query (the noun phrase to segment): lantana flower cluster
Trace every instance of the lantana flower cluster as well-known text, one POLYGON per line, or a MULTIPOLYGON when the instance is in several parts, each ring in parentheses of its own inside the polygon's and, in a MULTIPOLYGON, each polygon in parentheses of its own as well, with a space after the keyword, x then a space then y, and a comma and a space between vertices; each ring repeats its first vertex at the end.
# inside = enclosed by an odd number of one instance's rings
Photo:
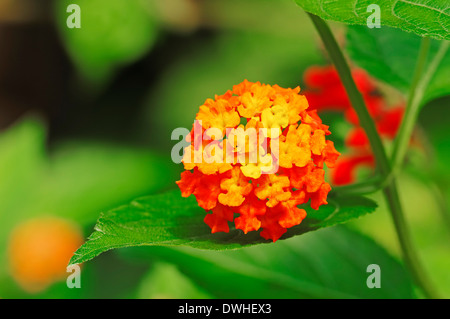
MULTIPOLYGON (((352 183, 355 179, 356 171, 359 167, 365 166, 373 168, 375 164, 375 159, 370 147, 370 143, 363 129, 359 124, 359 120, 354 110, 351 105, 343 85, 336 70, 333 66, 314 66, 307 69, 304 75, 304 80, 307 87, 305 94, 309 102, 311 109, 315 109, 319 112, 330 110, 343 112, 347 121, 353 125, 345 140, 346 148, 350 150, 349 153, 340 157, 330 175, 331 182, 335 185, 343 185, 352 183)), ((393 106, 389 106, 384 96, 378 93, 378 88, 374 80, 364 70, 356 68, 352 72, 353 78, 358 89, 362 95, 369 112, 374 120, 377 130, 381 137, 387 140, 393 140, 395 137, 400 126, 403 116, 405 107, 403 102, 393 106)))
POLYGON ((299 87, 293 89, 245 81, 222 95, 216 95, 214 99, 207 99, 200 108, 191 132, 186 138, 190 145, 184 149, 183 163, 185 170, 181 175, 181 180, 177 182, 183 197, 195 196, 199 206, 210 212, 204 219, 213 232, 229 232, 229 222, 234 222, 234 227, 246 233, 261 230, 260 235, 264 238, 276 241, 291 227, 300 224, 306 216, 306 211, 297 206, 309 202, 314 210, 327 203, 327 196, 332 187, 325 181, 324 165, 332 168, 340 153, 336 151, 333 142, 325 138, 330 134, 329 127, 323 124, 316 111, 308 109, 308 102, 304 95, 299 94, 299 87), (244 147, 237 144, 235 139, 225 133, 231 129, 246 131, 253 128, 258 130, 258 144, 246 143, 244 147), (249 160, 255 148, 258 155, 257 161, 249 160), (266 129, 264 135, 259 129, 266 129), (266 144, 260 142, 263 138, 266 144))

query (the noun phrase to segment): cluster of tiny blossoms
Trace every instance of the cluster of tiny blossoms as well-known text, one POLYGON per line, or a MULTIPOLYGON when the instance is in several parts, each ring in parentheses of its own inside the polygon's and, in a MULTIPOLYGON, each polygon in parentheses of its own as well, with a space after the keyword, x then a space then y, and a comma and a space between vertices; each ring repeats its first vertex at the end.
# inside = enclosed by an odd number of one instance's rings
POLYGON ((334 147, 333 142, 324 138, 331 133, 314 111, 308 110, 308 103, 305 96, 299 94, 301 88, 289 89, 246 81, 223 94, 207 100, 200 108, 191 132, 186 138, 190 145, 184 149, 183 163, 185 170, 181 175, 181 180, 177 182, 184 198, 194 194, 200 207, 211 213, 206 215, 204 222, 210 226, 212 233, 229 231, 228 222, 234 222, 235 228, 240 229, 245 233, 262 229, 260 234, 264 239, 278 240, 289 228, 299 224, 306 216, 306 211, 297 206, 309 202, 314 210, 327 203, 327 196, 331 188, 324 178, 324 164, 331 168, 340 154, 334 147), (245 133, 251 129, 258 129, 258 143, 250 144, 249 135, 245 133), (235 135, 238 139, 244 134, 244 146, 236 142, 235 135), (250 160, 253 151, 259 154, 256 161, 250 160), (233 139, 226 133, 233 129, 233 139))

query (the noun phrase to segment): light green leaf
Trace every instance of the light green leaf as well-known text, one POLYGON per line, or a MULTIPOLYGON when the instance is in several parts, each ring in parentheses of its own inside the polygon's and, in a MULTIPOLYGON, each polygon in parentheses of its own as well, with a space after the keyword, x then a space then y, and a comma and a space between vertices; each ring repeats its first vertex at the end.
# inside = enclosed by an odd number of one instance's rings
POLYGON ((422 36, 427 36, 439 39, 450 39, 450 8, 446 1, 432 0, 339 0, 332 1, 315 0, 296 0, 294 1, 306 11, 316 15, 326 20, 336 21, 350 24, 367 25, 367 19, 373 12, 368 10, 368 5, 375 4, 380 7, 380 13, 381 31, 386 27, 393 27, 422 36))
MULTIPOLYGON (((0 264, 4 265, 7 264, 5 247, 11 231, 17 221, 21 219, 26 213, 22 208, 27 205, 28 194, 33 192, 38 187, 45 161, 45 139, 46 131, 42 122, 32 117, 28 117, 19 121, 6 130, 0 133, 0 248, 0 264)), ((4 276, 8 267, 0 267, 0 281, 4 280, 4 276)))
MULTIPOLYGON (((421 38, 413 34, 409 34, 393 28, 370 29, 366 27, 358 26, 349 26, 347 33, 347 50, 351 58, 357 65, 366 70, 374 77, 395 87, 405 92, 407 92, 411 84, 413 74, 420 48, 421 38)), ((447 51, 430 80, 426 89, 422 101, 422 105, 438 97, 450 94, 450 50, 447 51)), ((443 41, 432 40, 428 56, 428 65, 436 55, 443 41)))
POLYGON ((22 203, 23 196, 33 190, 39 177, 39 170, 42 169, 45 158, 44 144, 46 132, 44 126, 39 120, 29 117, 15 124, 8 130, 0 133, 0 221, 4 218, 10 217, 12 210, 22 203))
POLYGON ((38 188, 33 192, 28 209, 30 214, 38 215, 44 213, 55 215, 73 219, 83 224, 95 222, 100 210, 113 208, 127 202, 136 197, 155 192, 172 186, 177 171, 169 157, 163 156, 156 152, 141 148, 90 141, 66 141, 53 148, 42 180, 38 188))
MULTIPOLYGON (((27 117, 0 134, 0 247, 7 247, 7 242, 12 230, 23 220, 40 216, 57 216, 71 220, 81 225, 92 225, 97 218, 99 210, 112 208, 127 202, 135 197, 161 190, 173 184, 176 170, 170 159, 145 149, 88 141, 64 142, 53 146, 50 155, 45 155, 45 125, 33 117, 27 117)), ((7 249, 0 250, 0 264, 6 264, 7 249)), ((8 267, 0 267, 0 282, 6 274, 8 267)))
POLYGON ((138 289, 137 297, 141 299, 200 299, 211 298, 211 296, 200 288, 186 276, 178 270, 178 266, 164 262, 158 262, 152 266, 151 270, 142 280, 138 289))
POLYGON ((148 13, 148 8, 144 1, 138 0, 57 0, 55 4, 55 11, 58 27, 70 55, 73 59, 82 75, 94 84, 100 84, 109 79, 116 69, 140 58, 154 45, 157 37, 157 25, 153 16, 148 13), (78 4, 81 10, 81 28, 68 28, 67 21, 71 13, 67 13, 67 7, 71 4, 78 4))
MULTIPOLYGON (((173 246, 182 245, 198 248, 215 250, 234 249, 252 245, 271 242, 264 239, 256 232, 245 234, 240 230, 232 228, 229 233, 219 233, 211 234, 211 230, 203 221, 205 214, 204 210, 199 207, 194 197, 182 198, 179 190, 146 197, 136 200, 129 204, 107 212, 101 215, 89 240, 77 251, 71 260, 69 264, 78 264, 89 260, 110 249, 134 246, 153 245, 173 246)), ((308 216, 300 225, 291 228, 280 239, 284 239, 321 228, 336 225, 361 216, 374 211, 377 206, 374 202, 363 197, 344 197, 331 199, 329 204, 316 211, 305 205, 308 216)))

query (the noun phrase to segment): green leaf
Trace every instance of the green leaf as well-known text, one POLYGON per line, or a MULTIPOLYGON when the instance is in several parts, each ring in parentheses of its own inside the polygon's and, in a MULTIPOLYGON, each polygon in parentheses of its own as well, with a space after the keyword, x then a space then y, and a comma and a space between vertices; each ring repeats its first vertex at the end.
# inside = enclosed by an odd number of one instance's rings
POLYGON ((150 272, 142 280, 138 289, 137 296, 140 299, 202 299, 211 298, 211 296, 200 288, 186 276, 178 270, 178 266, 164 262, 157 262, 152 268, 150 272))
MULTIPOLYGON (((366 27, 358 26, 349 26, 347 33, 347 50, 351 58, 357 65, 366 70, 374 77, 395 87, 405 92, 409 90, 413 76, 414 69, 419 52, 421 38, 413 34, 409 34, 393 28, 370 29, 366 27)), ((438 97, 450 94, 450 50, 447 51, 430 80, 424 94, 422 101, 422 105, 438 97)), ((431 43, 428 58, 428 66, 438 51, 442 41, 433 40, 431 43)))
MULTIPOLYGON (((216 250, 234 249, 252 245, 271 242, 264 239, 256 232, 245 234, 240 230, 231 228, 229 233, 219 233, 211 234, 210 228, 203 221, 205 214, 204 210, 199 207, 194 197, 182 198, 179 190, 146 197, 136 200, 129 204, 107 212, 101 215, 95 227, 95 232, 90 236, 88 241, 79 249, 71 259, 70 264, 78 264, 89 260, 110 249, 134 246, 153 245, 173 246, 180 245, 190 246, 196 248, 216 250)), ((309 232, 321 228, 336 225, 361 216, 375 210, 376 204, 372 201, 363 197, 343 197, 329 200, 329 204, 316 211, 304 204, 308 216, 300 225, 290 228, 280 239, 284 239, 309 232)))
POLYGON ((102 84, 110 78, 116 69, 140 58, 154 45, 157 37, 157 25, 153 16, 149 14, 147 6, 144 1, 136 0, 57 0, 55 4, 55 12, 57 20, 57 25, 67 49, 83 76, 94 84, 102 84), (67 21, 71 13, 67 13, 67 7, 71 4, 79 5, 81 12, 81 28, 68 28, 67 21))
MULTIPOLYGON (((32 117, 27 117, 0 134, 0 247, 6 247, 12 230, 21 222, 27 219, 40 216, 59 216, 77 223, 82 226, 91 225, 97 220, 99 210, 112 208, 125 203, 136 197, 162 190, 172 185, 176 170, 170 159, 146 149, 89 141, 63 142, 53 146, 50 155, 45 154, 45 146, 46 128, 42 122, 32 117)), ((7 249, 0 249, 0 264, 7 264, 7 249)), ((0 282, 8 275, 8 267, 0 267, 0 282)), ((4 295, 4 285, 0 283, 0 295, 4 295)))
MULTIPOLYGON (((28 195, 34 191, 38 187, 41 176, 41 172, 45 163, 45 137, 46 131, 44 125, 38 120, 31 117, 27 117, 0 134, 0 243, 0 247, 4 247, 6 241, 10 231, 15 223, 26 214, 22 209, 27 205, 28 195)), ((0 249, 0 261, 3 254, 0 249)))
POLYGON ((156 260, 162 259, 178 266, 178 270, 187 276, 200 287, 217 298, 340 298, 414 298, 412 280, 404 266, 383 248, 370 238, 341 225, 301 236, 272 245, 259 245, 238 250, 218 251, 207 251, 183 247, 172 248, 160 247, 143 247, 124 250, 121 255, 130 259, 156 260), (381 289, 369 289, 366 284, 369 274, 366 269, 371 264, 378 264, 381 270, 381 289))
POLYGON ((50 214, 73 219, 81 223, 90 225, 96 221, 99 211, 113 208, 126 203, 134 198, 165 189, 173 185, 172 180, 176 178, 177 172, 170 158, 146 149, 102 142, 86 141, 65 141, 53 147, 44 175, 38 187, 33 193, 27 208, 30 214, 39 215, 43 212, 50 214))
POLYGON ((15 124, 9 130, 0 133, 0 210, 0 221, 5 218, 19 205, 23 205, 22 198, 36 187, 36 182, 40 177, 38 171, 42 169, 45 158, 45 129, 43 124, 38 120, 32 117, 28 117, 15 124))
MULTIPOLYGON (((46 131, 42 122, 34 117, 27 117, 15 123, 7 130, 0 132, 0 246, 6 249, 0 249, 0 264, 7 264, 6 254, 7 252, 6 246, 11 230, 17 222, 26 214, 22 209, 27 204, 28 194, 32 193, 38 186, 42 174, 40 174, 45 162, 45 139, 46 131)), ((4 280, 8 267, 0 267, 0 281, 4 280)), ((3 281, 0 286, 3 287, 3 281)))
POLYGON ((427 36, 439 39, 450 39, 450 10, 446 1, 432 0, 400 0, 396 1, 388 0, 338 0, 334 1, 312 0, 296 0, 294 1, 306 11, 316 15, 326 20, 336 21, 350 24, 367 25, 367 19, 373 12, 371 11, 367 12, 369 4, 377 4, 380 8, 380 12, 381 30, 384 30, 386 26, 398 28, 404 31, 411 32, 421 36, 427 36))

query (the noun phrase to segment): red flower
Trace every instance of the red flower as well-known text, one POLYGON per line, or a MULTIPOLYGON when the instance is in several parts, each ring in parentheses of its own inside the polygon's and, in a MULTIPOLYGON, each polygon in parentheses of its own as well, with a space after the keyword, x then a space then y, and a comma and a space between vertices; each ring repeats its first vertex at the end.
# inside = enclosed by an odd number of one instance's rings
MULTIPOLYGON (((346 146, 351 150, 350 154, 341 157, 335 164, 335 168, 331 173, 331 180, 334 185, 342 185, 354 182, 357 169, 362 166, 366 166, 373 167, 375 162, 370 147, 369 141, 363 129, 359 124, 359 121, 356 113, 352 107, 344 87, 341 82, 338 74, 334 67, 330 66, 314 66, 306 70, 304 77, 305 83, 308 88, 305 93, 310 105, 310 109, 315 109, 319 112, 326 111, 335 111, 344 112, 346 119, 355 126, 348 134, 345 140, 346 146)), ((375 122, 377 130, 381 137, 391 140, 395 138, 403 116, 404 110, 404 105, 399 105, 392 107, 388 107, 383 96, 377 93, 377 87, 375 83, 364 70, 358 69, 353 69, 352 75, 356 85, 363 97, 369 112, 375 122)))

